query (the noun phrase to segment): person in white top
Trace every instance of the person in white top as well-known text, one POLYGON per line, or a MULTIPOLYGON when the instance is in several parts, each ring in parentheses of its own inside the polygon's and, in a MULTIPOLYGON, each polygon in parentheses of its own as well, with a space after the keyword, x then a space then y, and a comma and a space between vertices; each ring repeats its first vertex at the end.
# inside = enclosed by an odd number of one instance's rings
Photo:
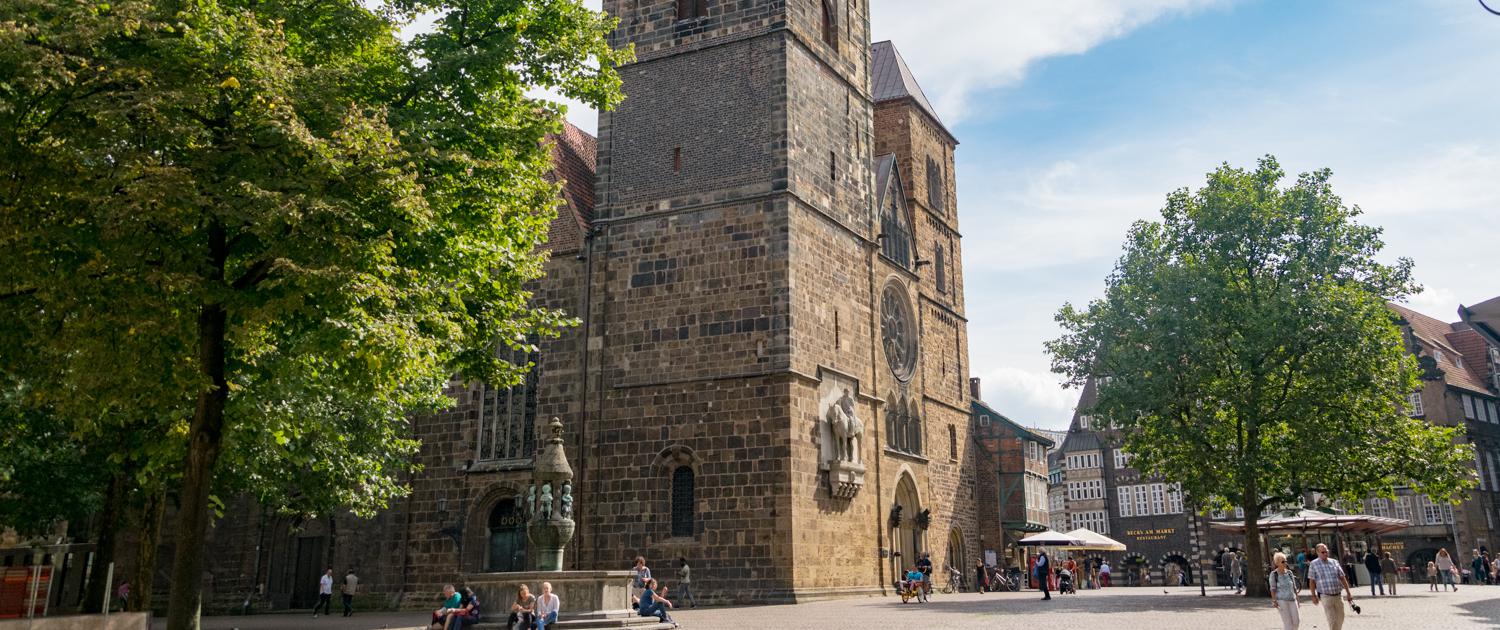
POLYGON ((334 569, 330 566, 320 579, 319 586, 319 599, 313 610, 313 618, 317 618, 320 607, 324 614, 329 614, 332 593, 334 569))
POLYGON ((541 587, 541 592, 536 599, 536 612, 535 617, 536 623, 535 630, 544 630, 547 626, 556 624, 560 607, 560 601, 558 596, 552 593, 552 585, 548 582, 542 582, 541 587))

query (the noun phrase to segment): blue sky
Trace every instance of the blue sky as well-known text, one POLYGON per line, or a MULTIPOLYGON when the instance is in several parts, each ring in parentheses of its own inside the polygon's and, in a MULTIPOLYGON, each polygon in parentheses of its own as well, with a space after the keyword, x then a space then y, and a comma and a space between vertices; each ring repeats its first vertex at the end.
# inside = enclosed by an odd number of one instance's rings
MULTIPOLYGON (((1156 216, 1169 190, 1197 186, 1221 161, 1248 167, 1262 154, 1275 154, 1290 174, 1326 166, 1334 170, 1334 190, 1366 211, 1362 221, 1386 228, 1387 257, 1410 256, 1427 291, 1411 301, 1417 310, 1451 321, 1459 303, 1474 303, 1500 294, 1496 244, 1500 244, 1500 17, 1485 13, 1475 0, 1354 1, 1206 0, 871 0, 874 39, 893 39, 949 127, 959 136, 958 183, 972 372, 982 378, 986 401, 1024 425, 1066 427, 1078 393, 1060 388, 1041 344, 1058 333, 1051 317, 1064 302, 1083 303, 1099 295, 1131 221, 1156 216)), ((593 115, 575 110, 569 116, 591 130, 593 115)))

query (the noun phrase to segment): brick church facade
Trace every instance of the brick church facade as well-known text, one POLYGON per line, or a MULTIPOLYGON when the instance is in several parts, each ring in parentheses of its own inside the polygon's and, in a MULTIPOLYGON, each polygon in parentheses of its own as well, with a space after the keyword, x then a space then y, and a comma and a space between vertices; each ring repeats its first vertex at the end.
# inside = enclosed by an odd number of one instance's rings
POLYGON ((598 139, 570 126, 555 139, 554 162, 564 204, 549 233, 547 273, 533 288, 537 304, 566 311, 581 322, 527 357, 537 365, 524 384, 509 389, 454 382, 449 389, 458 404, 444 413, 412 419, 423 445, 411 495, 370 521, 342 515, 296 524, 238 503, 212 532, 206 608, 269 607, 309 607, 322 567, 357 571, 371 604, 418 606, 464 574, 534 567, 514 500, 528 482, 540 424, 560 417, 575 478, 577 531, 564 562, 569 569, 622 569, 643 554, 658 577, 674 582, 678 557, 693 563, 694 589, 705 601, 764 603, 881 592, 924 551, 936 565, 970 566, 978 559, 965 308, 954 176, 954 139, 890 42, 869 42, 868 3, 857 0, 605 0, 604 9, 622 20, 610 43, 635 46, 637 61, 620 68, 627 99, 614 111, 600 114, 598 139))

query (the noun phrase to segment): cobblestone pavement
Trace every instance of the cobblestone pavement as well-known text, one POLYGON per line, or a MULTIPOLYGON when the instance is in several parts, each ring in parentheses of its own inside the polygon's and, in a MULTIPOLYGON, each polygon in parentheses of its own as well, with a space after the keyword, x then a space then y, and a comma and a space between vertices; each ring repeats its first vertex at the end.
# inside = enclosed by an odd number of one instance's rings
MULTIPOLYGON (((1203 629, 1222 630, 1279 630, 1281 622, 1267 600, 1250 600, 1210 588, 1208 597, 1199 597, 1197 588, 1155 588, 1120 588, 1083 592, 1043 602, 1035 592, 991 594, 936 595, 929 604, 902 604, 894 597, 833 600, 796 605, 679 610, 673 615, 685 630, 764 630, 770 628, 805 628, 813 630, 843 630, 1012 628, 1028 630, 1051 627, 1135 630, 1203 629)), ((1349 612, 1345 630, 1398 630, 1500 628, 1500 586, 1466 587, 1455 593, 1429 593, 1423 585, 1414 585, 1398 597, 1370 598, 1356 593, 1356 602, 1364 610, 1360 616, 1349 612)), ((288 629, 345 630, 404 630, 421 628, 422 613, 368 613, 345 619, 337 616, 313 619, 305 615, 270 615, 204 618, 204 630, 277 630, 288 629)), ((1328 628, 1320 611, 1304 599, 1301 609, 1304 630, 1328 628)), ((164 628, 159 618, 153 628, 164 628)))

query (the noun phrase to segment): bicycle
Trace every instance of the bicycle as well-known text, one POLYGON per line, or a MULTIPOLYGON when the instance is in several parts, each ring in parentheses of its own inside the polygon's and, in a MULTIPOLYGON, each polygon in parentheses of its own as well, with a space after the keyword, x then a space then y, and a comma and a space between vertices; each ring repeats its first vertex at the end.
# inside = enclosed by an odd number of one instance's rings
POLYGON ((962 573, 958 571, 950 569, 948 582, 940 592, 944 594, 952 594, 966 591, 962 573))

